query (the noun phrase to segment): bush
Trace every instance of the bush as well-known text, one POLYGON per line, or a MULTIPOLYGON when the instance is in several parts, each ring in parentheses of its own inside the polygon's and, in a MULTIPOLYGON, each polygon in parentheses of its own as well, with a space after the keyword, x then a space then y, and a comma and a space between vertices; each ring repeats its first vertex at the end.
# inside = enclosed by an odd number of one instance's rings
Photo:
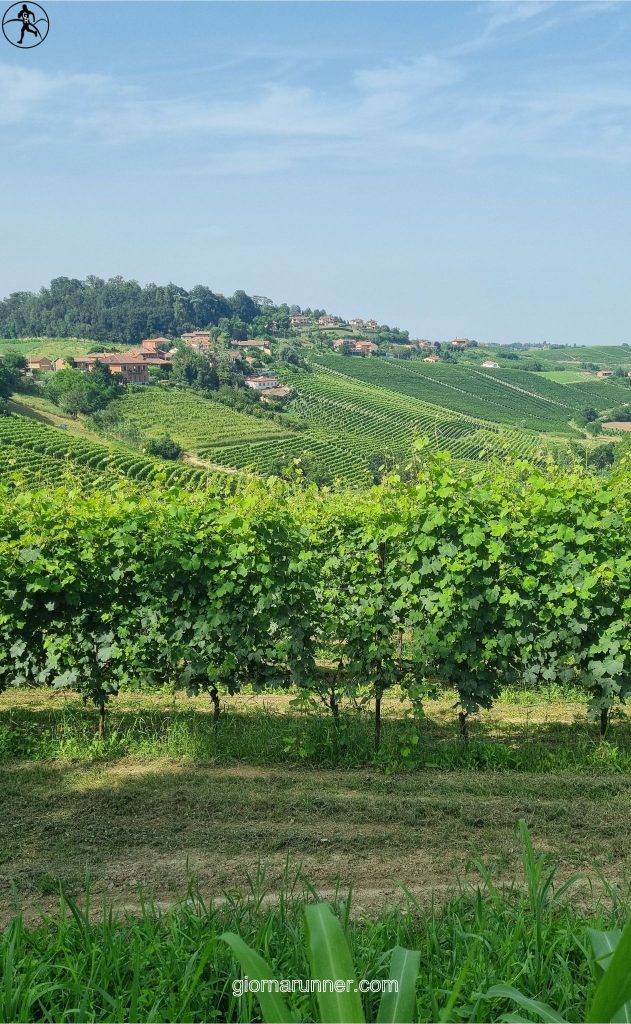
POLYGON ((151 440, 147 444, 147 453, 153 456, 168 460, 176 461, 179 460, 183 452, 182 446, 176 442, 173 438, 166 434, 162 436, 151 440))

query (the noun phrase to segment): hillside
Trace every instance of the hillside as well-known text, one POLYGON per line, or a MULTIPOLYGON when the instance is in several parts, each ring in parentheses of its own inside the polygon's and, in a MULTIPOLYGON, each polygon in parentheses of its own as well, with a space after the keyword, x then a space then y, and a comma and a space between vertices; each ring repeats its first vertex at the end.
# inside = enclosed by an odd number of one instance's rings
POLYGON ((0 416, 0 482, 20 486, 54 485, 64 482, 74 485, 85 485, 114 483, 116 479, 127 478, 141 484, 157 481, 167 484, 175 483, 193 490, 207 484, 210 475, 208 471, 174 463, 168 463, 142 454, 123 444, 106 443, 100 444, 52 426, 48 426, 21 415, 0 416))
MULTIPOLYGON (((285 338, 268 366, 292 391, 289 402, 268 406, 243 389, 243 373, 258 372, 249 368, 231 372, 231 384, 224 393, 188 386, 173 374, 143 388, 130 387, 108 405, 108 420, 96 422, 85 416, 70 418, 41 395, 45 377, 37 374, 28 394, 10 409, 44 422, 21 424, 16 417, 2 424, 3 451, 0 455, 0 471, 4 479, 51 481, 59 478, 69 465, 89 483, 102 472, 143 480, 161 478, 194 487, 218 466, 263 475, 283 475, 300 469, 307 480, 330 484, 337 480, 361 487, 372 483, 383 465, 408 462, 421 441, 428 451, 446 451, 462 464, 519 456, 538 462, 552 458, 565 464, 602 443, 585 432, 585 409, 604 420, 611 410, 619 411, 631 401, 631 390, 627 377, 598 378, 592 373, 563 370, 545 373, 526 369, 520 356, 494 368, 482 368, 483 354, 470 350, 462 358, 428 362, 421 357, 405 359, 341 355, 328 348, 305 348, 297 362, 283 360, 281 352, 296 340, 285 338), (183 448, 185 465, 152 459, 143 452, 151 440, 167 435, 183 448)), ((13 349, 36 355, 81 354, 96 343, 77 339, 30 339, 12 343, 13 349)), ((220 359, 221 348, 209 351, 211 361, 220 359)), ((620 440, 616 434, 602 437, 608 442, 620 440)), ((613 457, 611 443, 604 464, 613 457)))

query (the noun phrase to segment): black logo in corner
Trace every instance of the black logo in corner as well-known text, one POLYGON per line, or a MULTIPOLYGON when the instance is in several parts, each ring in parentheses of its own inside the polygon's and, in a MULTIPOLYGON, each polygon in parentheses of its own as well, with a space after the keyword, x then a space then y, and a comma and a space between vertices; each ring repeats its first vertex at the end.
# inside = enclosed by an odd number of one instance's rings
POLYGON ((49 19, 47 13, 38 3, 30 3, 15 3, 6 10, 2 19, 2 31, 5 38, 11 45, 24 49, 33 48, 41 44, 49 33, 49 19))

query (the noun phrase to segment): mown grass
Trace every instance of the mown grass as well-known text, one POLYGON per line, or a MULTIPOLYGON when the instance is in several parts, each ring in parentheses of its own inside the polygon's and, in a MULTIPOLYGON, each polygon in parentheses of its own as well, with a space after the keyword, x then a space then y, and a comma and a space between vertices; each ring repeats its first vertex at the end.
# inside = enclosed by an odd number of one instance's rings
MULTIPOLYGON (((68 897, 36 927, 28 929, 18 913, 0 937, 0 1021, 260 1021, 258 1004, 250 994, 237 999, 231 985, 241 974, 227 946, 217 939, 225 930, 234 931, 266 958, 278 979, 309 978, 303 931, 304 902, 319 898, 316 889, 299 873, 285 872, 280 887, 271 893, 263 870, 247 878, 243 889, 211 902, 193 882, 184 900, 164 912, 146 895, 136 914, 116 915, 106 901, 96 914, 88 892, 79 905, 68 897)), ((345 927, 358 978, 386 978, 389 952, 396 944, 421 951, 415 1020, 437 1021, 466 961, 468 965, 450 1021, 496 1021, 513 1008, 502 1000, 486 1001, 484 995, 490 986, 501 981, 516 985, 524 994, 546 1001, 570 1020, 582 1020, 592 984, 585 928, 613 928, 625 923, 630 908, 629 891, 606 890, 585 910, 549 883, 551 870, 542 862, 523 855, 524 875, 508 886, 497 887, 482 863, 478 885, 460 885, 440 904, 423 905, 403 889, 398 900, 379 913, 354 915, 352 893, 338 890, 331 900, 345 927)), ((300 1020, 317 1020, 313 995, 297 994, 288 998, 300 1020)), ((375 1019, 378 996, 364 997, 368 1019, 375 1019)))
POLYGON ((631 771, 631 721, 624 715, 615 718, 605 742, 601 741, 595 725, 587 720, 580 693, 551 693, 549 702, 528 691, 506 691, 494 709, 471 717, 469 743, 462 742, 451 700, 428 701, 426 717, 413 725, 405 718, 403 706, 395 699, 386 705, 381 750, 375 755, 371 708, 344 708, 338 725, 324 711, 295 709, 289 694, 261 699, 248 695, 227 701, 218 723, 213 724, 207 698, 188 700, 180 695, 128 694, 113 701, 108 712, 108 735, 103 741, 96 738, 96 712, 76 698, 51 699, 49 694, 13 693, 0 699, 0 761, 54 759, 77 761, 136 757, 150 760, 167 757, 217 764, 303 764, 320 768, 380 766, 386 769, 508 769, 517 771, 546 772, 559 769, 631 771))

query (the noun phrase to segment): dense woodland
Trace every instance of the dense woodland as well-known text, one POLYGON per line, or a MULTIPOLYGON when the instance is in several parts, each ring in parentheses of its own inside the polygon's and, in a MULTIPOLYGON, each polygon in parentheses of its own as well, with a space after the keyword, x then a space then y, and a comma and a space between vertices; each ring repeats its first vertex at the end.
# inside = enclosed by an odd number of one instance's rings
MULTIPOLYGON (((229 299, 203 285, 197 285, 189 291, 174 284, 163 286, 149 284, 143 287, 136 282, 118 277, 105 280, 89 275, 84 281, 60 276, 38 292, 17 292, 0 302, 0 336, 10 338, 30 336, 63 337, 84 337, 121 344, 136 344, 144 338, 158 335, 177 336, 187 330, 215 326, 228 328, 233 337, 248 337, 248 330, 264 333, 270 329, 288 329, 290 312, 300 312, 300 307, 276 306, 269 299, 260 296, 252 297, 239 289, 229 299)), ((313 310, 314 315, 320 315, 324 310, 313 310)))

